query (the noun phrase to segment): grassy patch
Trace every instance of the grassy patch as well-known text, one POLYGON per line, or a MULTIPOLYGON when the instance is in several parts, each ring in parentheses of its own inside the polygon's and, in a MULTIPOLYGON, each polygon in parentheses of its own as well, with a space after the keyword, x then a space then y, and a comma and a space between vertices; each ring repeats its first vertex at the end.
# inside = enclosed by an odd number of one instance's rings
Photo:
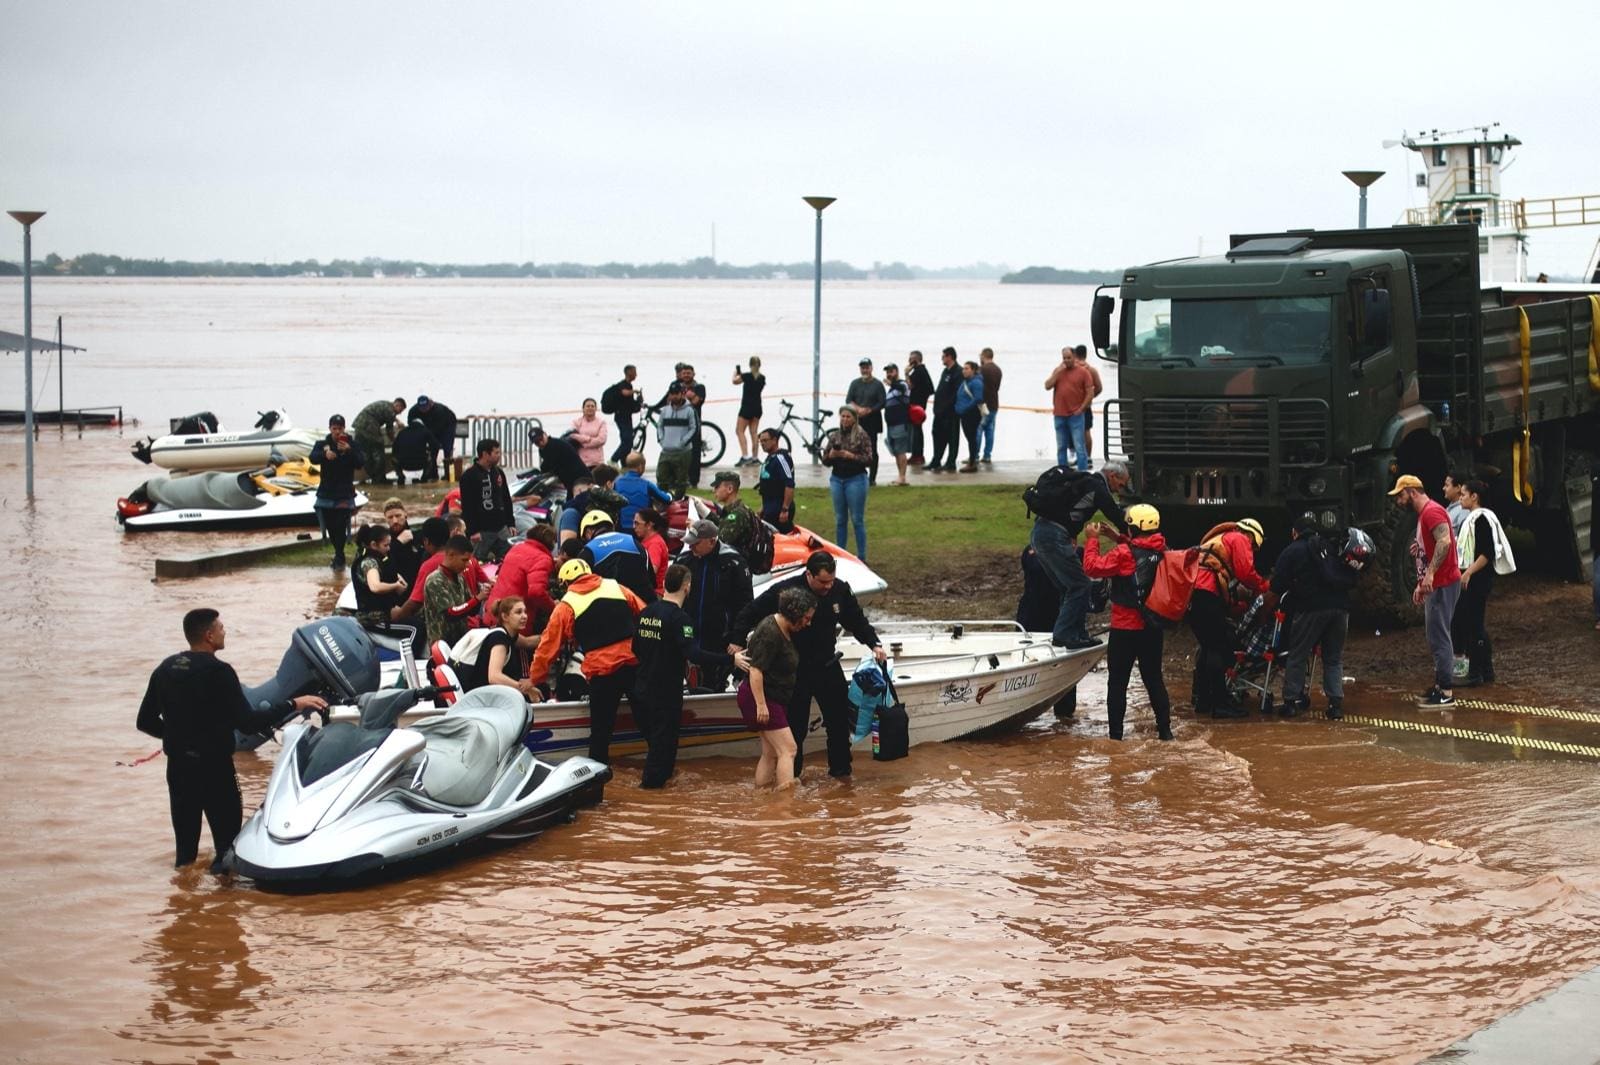
MULTIPOLYGON (((903 487, 881 485, 870 490, 866 511, 871 566, 887 580, 890 589, 873 604, 897 615, 926 618, 1010 617, 1022 589, 1019 556, 1033 526, 1021 499, 1021 486, 938 485, 903 487)), ((798 522, 831 540, 836 525, 827 489, 803 488, 797 491, 798 522)))

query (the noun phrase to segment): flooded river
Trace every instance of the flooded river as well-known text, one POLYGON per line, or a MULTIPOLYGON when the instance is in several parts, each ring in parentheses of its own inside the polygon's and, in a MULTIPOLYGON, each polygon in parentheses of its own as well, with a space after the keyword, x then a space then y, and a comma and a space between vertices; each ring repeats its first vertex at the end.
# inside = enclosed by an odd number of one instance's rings
MULTIPOLYGON (((852 785, 810 778, 792 798, 754 797, 744 762, 689 760, 666 792, 640 792, 637 767, 622 766, 602 805, 535 841, 394 884, 330 896, 273 896, 193 870, 172 872, 161 760, 129 766, 156 746, 132 727, 147 671, 181 644, 177 621, 189 606, 214 604, 229 622, 228 658, 248 681, 264 678, 331 578, 325 570, 274 568, 192 581, 151 582, 153 558, 198 547, 164 535, 122 540, 111 507, 142 475, 115 432, 61 437, 45 430, 39 444, 39 503, 22 505, 19 435, 0 433, 1 525, 17 563, 0 604, 16 662, 5 701, 8 760, 0 788, 5 874, 0 889, 0 1001, 7 1057, 25 1061, 249 1062, 582 1060, 744 1062, 794 1054, 805 1060, 1012 1061, 1416 1061, 1600 960, 1600 773, 1588 758, 1458 760, 1448 747, 1406 746, 1374 729, 1315 721, 1214 726, 1179 715, 1177 743, 1156 744, 1141 710, 1130 743, 1106 741, 1099 690, 1086 685, 1078 723, 1045 722, 1003 739, 921 748, 896 764, 861 763, 852 785)), ((145 417, 212 404, 198 364, 178 359, 138 373, 145 417)), ((260 800, 276 747, 238 758, 248 811, 260 800)), ((359 392, 361 372, 325 367, 324 391, 359 392)), ((245 396, 233 368, 218 374, 219 390, 245 396)), ((1353 691, 1352 713, 1377 711, 1353 691)))

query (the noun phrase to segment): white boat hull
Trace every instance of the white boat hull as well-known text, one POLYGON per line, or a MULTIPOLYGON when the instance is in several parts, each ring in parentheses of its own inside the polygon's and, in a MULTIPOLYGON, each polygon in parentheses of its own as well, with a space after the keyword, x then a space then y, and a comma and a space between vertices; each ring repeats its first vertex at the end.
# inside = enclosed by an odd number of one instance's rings
POLYGON ((274 450, 287 460, 307 458, 322 435, 314 430, 287 428, 268 431, 257 430, 239 433, 222 432, 210 434, 173 434, 158 438, 149 445, 150 460, 154 465, 173 471, 243 471, 272 464, 274 450))
MULTIPOLYGON (((315 492, 301 494, 265 495, 258 497, 260 505, 251 509, 175 508, 159 506, 148 512, 133 516, 117 516, 125 532, 168 531, 210 531, 230 529, 244 530, 295 527, 314 527, 318 524, 314 506, 315 492)), ((357 510, 367 504, 368 498, 358 491, 354 505, 357 510)))
MULTIPOLYGON (((1047 711, 1103 657, 1104 647, 1073 651, 1051 645, 1049 633, 1018 633, 1014 631, 954 636, 947 632, 883 633, 884 643, 901 647, 895 662, 895 689, 908 713, 911 745, 971 738, 1017 728, 1047 711)), ((760 739, 743 724, 733 692, 686 696, 680 731, 679 758, 758 756, 760 739)), ((527 745, 540 758, 551 762, 587 752, 589 733, 588 704, 581 702, 553 702, 534 705, 527 745)), ((614 759, 644 754, 645 744, 626 701, 619 711, 611 750, 614 759)), ((847 672, 865 651, 853 641, 843 639, 839 645, 847 672)), ((807 732, 822 731, 821 715, 813 709, 807 732)), ((407 716, 413 720, 439 711, 421 707, 407 716)), ((335 718, 354 719, 353 711, 335 710, 335 718)), ((870 739, 863 739, 855 749, 870 750, 870 739)))

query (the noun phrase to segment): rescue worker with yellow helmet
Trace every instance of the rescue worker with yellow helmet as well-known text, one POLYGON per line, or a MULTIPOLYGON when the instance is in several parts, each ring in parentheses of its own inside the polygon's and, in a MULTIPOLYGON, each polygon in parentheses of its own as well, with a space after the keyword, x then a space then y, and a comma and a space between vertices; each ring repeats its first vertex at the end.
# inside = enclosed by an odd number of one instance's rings
POLYGON ((1111 621, 1106 660, 1108 673, 1107 702, 1110 739, 1122 740, 1127 688, 1136 662, 1155 716, 1160 740, 1172 740, 1170 702, 1162 674, 1164 631, 1147 616, 1143 608, 1166 548, 1158 509, 1145 503, 1127 507, 1123 517, 1130 531, 1126 536, 1109 524, 1094 521, 1085 526, 1083 570, 1090 578, 1110 578, 1111 621), (1102 536, 1114 544, 1108 552, 1102 548, 1102 536))
POLYGON ((1256 571, 1255 553, 1264 540, 1264 529, 1254 517, 1216 526, 1201 542, 1201 566, 1187 616, 1200 647, 1196 657, 1194 698, 1196 714, 1221 719, 1245 718, 1248 712, 1229 694, 1226 674, 1239 647, 1231 616, 1242 612, 1257 595, 1270 593, 1268 582, 1256 571))
POLYGON ((588 563, 594 573, 617 581, 649 604, 656 596, 656 581, 653 567, 633 535, 615 530, 615 520, 609 512, 597 509, 586 512, 580 523, 580 533, 585 545, 579 556, 588 563))
POLYGON ((573 558, 562 565, 557 576, 567 589, 553 610, 528 671, 528 679, 537 684, 547 680, 558 651, 570 641, 583 653, 582 671, 589 684, 590 739, 588 756, 609 765, 609 749, 619 703, 634 685, 637 661, 631 648, 638 615, 646 608, 642 598, 612 579, 595 574, 587 561, 573 558))

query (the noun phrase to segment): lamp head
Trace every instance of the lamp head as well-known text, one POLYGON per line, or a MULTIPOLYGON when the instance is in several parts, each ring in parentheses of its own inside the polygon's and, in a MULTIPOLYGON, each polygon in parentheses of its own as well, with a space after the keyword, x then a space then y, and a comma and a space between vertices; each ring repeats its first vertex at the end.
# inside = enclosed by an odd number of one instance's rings
POLYGON ((836 201, 835 197, 813 196, 807 196, 802 198, 806 202, 819 213, 832 203, 836 201))
POLYGON ((26 227, 31 225, 40 218, 47 212, 40 211, 12 210, 7 212, 10 216, 26 227))

